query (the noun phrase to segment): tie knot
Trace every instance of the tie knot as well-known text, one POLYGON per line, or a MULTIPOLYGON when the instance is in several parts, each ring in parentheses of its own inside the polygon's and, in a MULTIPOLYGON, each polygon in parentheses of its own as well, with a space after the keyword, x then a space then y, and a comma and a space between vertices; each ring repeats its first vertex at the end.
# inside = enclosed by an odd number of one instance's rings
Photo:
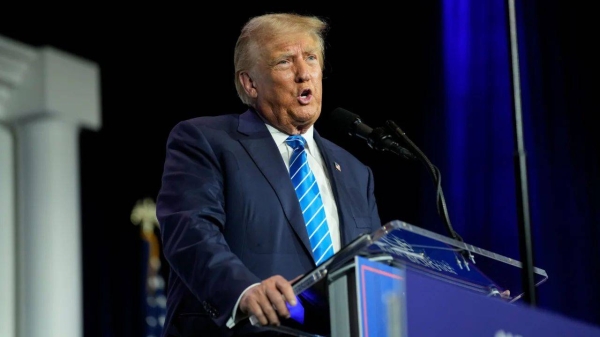
POLYGON ((304 138, 300 135, 291 135, 293 136, 289 136, 286 140, 286 143, 290 146, 295 150, 298 148, 304 148, 305 142, 306 142, 304 138))

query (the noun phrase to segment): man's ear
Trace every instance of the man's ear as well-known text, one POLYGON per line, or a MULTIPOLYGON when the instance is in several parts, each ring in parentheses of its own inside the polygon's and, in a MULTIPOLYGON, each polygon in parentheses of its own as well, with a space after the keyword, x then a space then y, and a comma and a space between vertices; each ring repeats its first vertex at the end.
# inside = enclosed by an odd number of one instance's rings
POLYGON ((238 78, 245 90, 245 91, 250 97, 255 98, 257 97, 257 91, 254 82, 250 76, 247 72, 242 72, 239 74, 239 78, 238 78))

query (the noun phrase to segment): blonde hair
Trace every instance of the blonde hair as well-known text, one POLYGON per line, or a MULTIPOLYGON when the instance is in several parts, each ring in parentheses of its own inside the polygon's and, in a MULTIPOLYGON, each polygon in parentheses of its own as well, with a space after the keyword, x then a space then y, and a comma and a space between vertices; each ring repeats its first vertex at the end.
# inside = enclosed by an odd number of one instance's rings
POLYGON ((315 16, 308 16, 291 13, 271 13, 251 18, 243 27, 236 43, 234 52, 235 84, 236 90, 239 97, 244 104, 251 106, 253 105, 253 99, 247 95, 239 79, 239 74, 244 71, 248 71, 256 61, 256 54, 252 53, 253 48, 269 41, 281 35, 300 33, 306 33, 315 37, 318 43, 319 61, 323 70, 324 68, 324 38, 328 24, 322 19, 315 16))

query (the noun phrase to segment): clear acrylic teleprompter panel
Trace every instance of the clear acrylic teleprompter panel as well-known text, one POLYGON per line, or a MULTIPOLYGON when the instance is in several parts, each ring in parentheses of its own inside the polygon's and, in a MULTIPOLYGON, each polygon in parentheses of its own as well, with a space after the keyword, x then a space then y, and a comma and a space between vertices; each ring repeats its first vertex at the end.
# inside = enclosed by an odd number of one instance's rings
MULTIPOLYGON (((307 294, 312 298, 320 298, 320 302, 327 303, 327 286, 324 282, 328 274, 348 268, 347 263, 357 255, 368 257, 387 263, 409 268, 425 273, 431 277, 489 296, 496 295, 505 290, 509 290, 511 294, 506 300, 513 302, 522 297, 522 267, 519 261, 470 245, 401 221, 393 220, 372 233, 357 238, 325 262, 294 283, 293 287, 296 294, 300 296, 307 294), (466 260, 459 252, 464 250, 472 252, 475 262, 466 260)), ((282 327, 267 327, 268 329, 294 334, 298 336, 325 336, 329 334, 285 326, 286 322, 282 322, 282 327)), ((545 271, 538 268, 533 268, 536 287, 544 282, 548 277, 545 271)), ((250 317, 251 324, 256 325, 258 321, 255 317, 250 317)), ((326 309, 322 314, 327 315, 326 309)))
MULTIPOLYGON (((470 290, 490 295, 495 295, 505 290, 510 290, 509 302, 513 302, 521 298, 523 294, 522 275, 523 271, 521 262, 427 230, 395 219, 371 234, 372 244, 363 249, 362 255, 370 256, 375 255, 389 255, 393 258, 392 263, 408 267, 420 271, 445 282, 454 284, 470 290), (466 258, 459 251, 470 251, 474 257, 473 261, 466 258)), ((533 267, 534 284, 538 286, 548 278, 546 272, 539 268, 533 267)))

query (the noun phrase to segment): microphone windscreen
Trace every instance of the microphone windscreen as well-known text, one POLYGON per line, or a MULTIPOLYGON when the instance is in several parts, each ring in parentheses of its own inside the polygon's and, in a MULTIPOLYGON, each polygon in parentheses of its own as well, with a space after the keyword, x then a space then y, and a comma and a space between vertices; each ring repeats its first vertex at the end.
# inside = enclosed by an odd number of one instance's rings
POLYGON ((336 128, 340 128, 347 132, 354 130, 356 121, 360 119, 359 116, 345 109, 338 107, 331 112, 329 119, 332 125, 335 125, 336 128))

